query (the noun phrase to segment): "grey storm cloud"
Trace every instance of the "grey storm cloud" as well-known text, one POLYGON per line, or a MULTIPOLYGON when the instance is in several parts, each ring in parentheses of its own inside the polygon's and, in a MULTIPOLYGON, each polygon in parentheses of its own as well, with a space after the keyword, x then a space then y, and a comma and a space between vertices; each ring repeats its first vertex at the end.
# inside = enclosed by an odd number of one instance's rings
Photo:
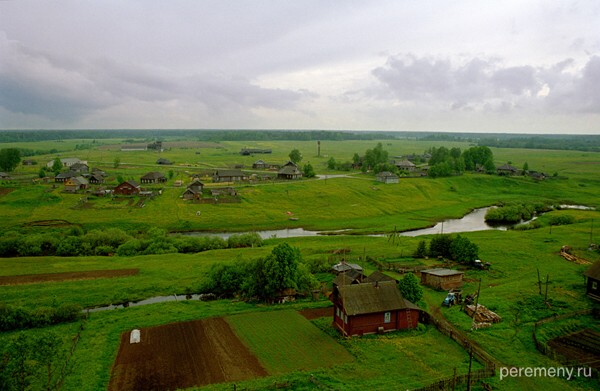
POLYGON ((389 57, 385 65, 374 69, 372 73, 380 83, 378 88, 372 89, 369 93, 383 99, 391 99, 403 102, 412 102, 416 101, 443 104, 453 109, 479 107, 485 110, 496 109, 500 111, 508 111, 512 108, 533 107, 543 110, 558 110, 567 113, 587 112, 594 113, 600 112, 600 90, 594 86, 600 85, 600 57, 591 57, 583 68, 576 72, 569 69, 573 64, 573 60, 568 59, 548 67, 527 65, 523 66, 507 66, 498 58, 487 59, 476 57, 462 62, 426 56, 420 57, 413 55, 397 55, 389 57))
POLYGON ((182 100, 200 103, 212 110, 220 111, 233 109, 262 107, 280 109, 292 108, 299 100, 315 96, 305 91, 295 91, 273 88, 263 88, 242 77, 212 73, 187 75, 175 74, 169 70, 147 67, 137 64, 126 64, 104 58, 86 61, 69 58, 55 58, 53 54, 29 50, 21 44, 7 39, 5 35, 0 35, 0 51, 5 54, 0 58, 0 106, 11 112, 36 115, 52 119, 62 118, 74 121, 88 113, 132 101, 161 102, 182 100))

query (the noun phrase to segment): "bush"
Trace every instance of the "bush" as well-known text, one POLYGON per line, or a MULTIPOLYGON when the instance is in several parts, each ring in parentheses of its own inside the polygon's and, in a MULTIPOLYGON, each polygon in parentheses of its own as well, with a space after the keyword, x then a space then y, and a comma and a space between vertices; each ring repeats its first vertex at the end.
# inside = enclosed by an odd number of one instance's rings
POLYGON ((557 215, 559 216, 554 216, 550 217, 549 222, 549 224, 554 226, 561 225, 567 225, 572 224, 575 222, 575 218, 573 216, 569 215, 557 215))
POLYGON ((231 248, 254 247, 262 247, 262 239, 258 233, 246 233, 248 234, 234 235, 230 236, 227 241, 228 247, 231 248))

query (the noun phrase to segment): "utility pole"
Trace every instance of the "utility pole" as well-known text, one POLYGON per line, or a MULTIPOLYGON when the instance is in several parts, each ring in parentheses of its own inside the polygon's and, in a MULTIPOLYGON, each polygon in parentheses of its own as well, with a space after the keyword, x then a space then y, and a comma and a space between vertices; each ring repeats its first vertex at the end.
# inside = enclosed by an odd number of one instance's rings
POLYGON ((541 289, 541 284, 542 284, 541 282, 539 268, 537 268, 538 284, 539 289, 539 293, 540 295, 542 294, 541 289))
POLYGON ((547 274, 546 281, 545 294, 544 301, 547 305, 547 298, 548 288, 549 278, 549 274, 547 274))
POLYGON ((471 373, 472 365, 473 349, 471 345, 470 350, 470 355, 469 366, 467 384, 467 391, 471 391, 471 373))

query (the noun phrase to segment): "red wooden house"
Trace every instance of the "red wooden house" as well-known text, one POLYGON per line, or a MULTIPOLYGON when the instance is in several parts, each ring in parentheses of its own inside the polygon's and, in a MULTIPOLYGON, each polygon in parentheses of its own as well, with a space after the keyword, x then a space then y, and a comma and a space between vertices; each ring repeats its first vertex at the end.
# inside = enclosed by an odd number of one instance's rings
POLYGON ((138 194, 141 190, 140 185, 136 182, 132 180, 121 183, 113 189, 113 194, 118 195, 131 195, 138 194))
POLYGON ((405 329, 417 328, 418 322, 421 310, 415 305, 403 298, 397 287, 396 281, 379 281, 356 284, 342 285, 335 287, 331 297, 334 304, 334 325, 346 336, 370 334, 405 329))

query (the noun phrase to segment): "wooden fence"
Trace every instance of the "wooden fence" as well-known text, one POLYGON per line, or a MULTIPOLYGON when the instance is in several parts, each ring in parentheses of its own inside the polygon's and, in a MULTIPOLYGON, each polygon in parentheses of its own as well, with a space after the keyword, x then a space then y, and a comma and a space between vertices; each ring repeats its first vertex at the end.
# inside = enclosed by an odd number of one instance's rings
POLYGON ((451 338, 462 346, 466 351, 471 352, 474 358, 485 366, 483 369, 472 371, 470 375, 470 380, 468 374, 449 377, 438 381, 427 386, 416 389, 415 391, 433 391, 450 389, 457 385, 477 382, 486 378, 495 376, 495 371, 497 364, 497 360, 483 349, 475 342, 470 340, 461 332, 443 318, 430 315, 428 322, 432 324, 443 334, 451 338))

